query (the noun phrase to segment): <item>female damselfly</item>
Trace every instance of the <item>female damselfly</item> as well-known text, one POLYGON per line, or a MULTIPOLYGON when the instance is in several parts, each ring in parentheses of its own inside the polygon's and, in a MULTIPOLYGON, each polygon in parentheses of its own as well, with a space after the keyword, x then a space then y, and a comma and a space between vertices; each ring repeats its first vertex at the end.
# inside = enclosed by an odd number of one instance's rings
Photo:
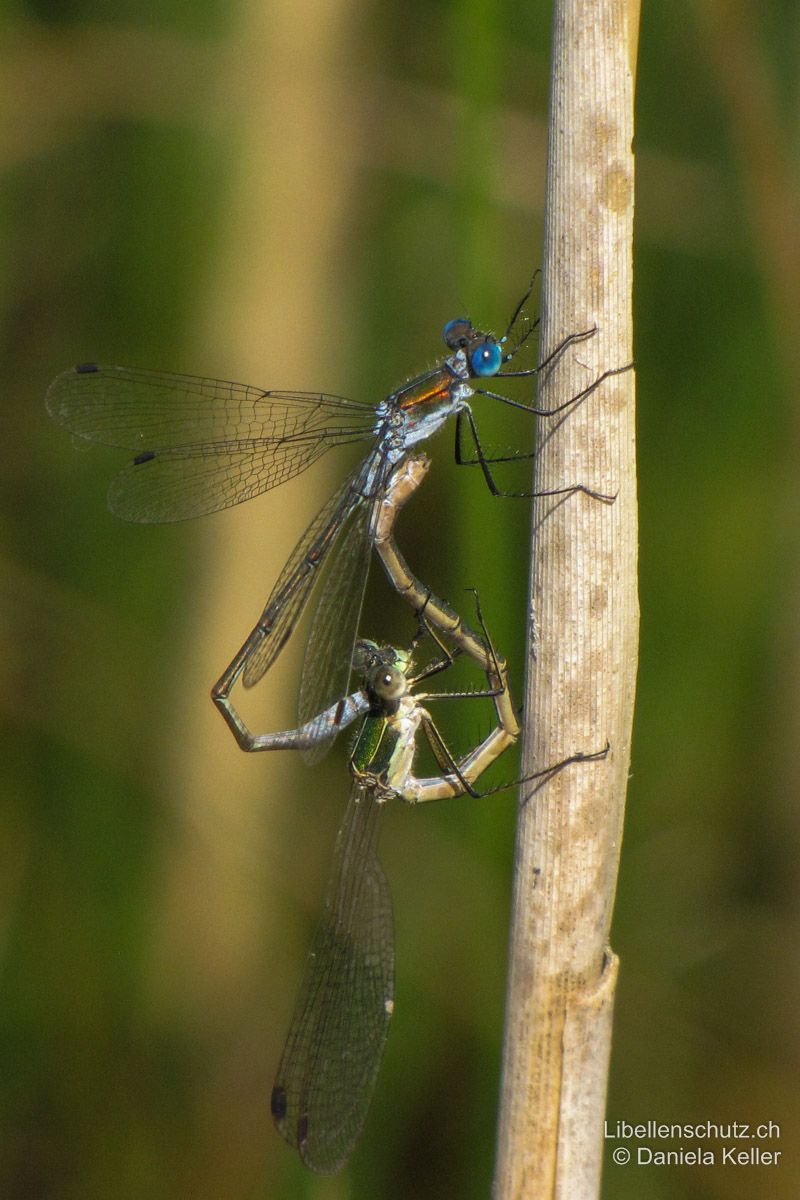
MULTIPOLYGON (((498 662, 487 674, 487 690, 472 692, 414 692, 419 683, 451 665, 450 654, 413 676, 411 653, 360 641, 355 664, 363 673, 362 689, 365 715, 350 758, 351 792, 337 839, 321 921, 314 936, 271 1096, 271 1110, 277 1129, 311 1169, 325 1174, 339 1170, 350 1155, 361 1132, 372 1096, 394 1007, 394 936, 390 889, 377 855, 381 810, 390 799, 416 804, 462 795, 489 795, 513 784, 478 792, 473 784, 516 738, 516 728, 506 730, 501 721, 478 746, 456 761, 450 753, 425 704, 446 699, 492 696, 498 714, 505 709, 505 673, 498 662), (419 732, 424 736, 442 774, 420 778, 413 772, 419 732)), ((605 757, 608 747, 596 754, 574 754, 556 766, 527 777, 526 782, 543 779, 568 765, 605 757)))
POLYGON ((376 519, 376 548, 393 584, 417 612, 421 633, 430 633, 444 655, 418 674, 411 674, 413 648, 406 652, 364 641, 357 644, 354 664, 362 674, 362 686, 295 730, 253 735, 229 697, 237 674, 214 697, 241 747, 246 750, 312 749, 361 716, 363 720, 350 759, 351 793, 339 832, 320 925, 314 936, 272 1093, 271 1110, 278 1130, 311 1169, 327 1174, 342 1168, 360 1135, 373 1093, 394 1004, 394 937, 390 889, 377 856, 380 814, 390 799, 416 804, 467 794, 486 795, 529 781, 545 780, 568 764, 603 759, 609 750, 574 755, 521 781, 478 792, 474 784, 517 738, 520 727, 509 689, 507 663, 495 650, 476 602, 481 636, 412 574, 394 540, 394 526, 401 509, 425 477, 429 463, 424 455, 413 455, 393 474, 376 519), (472 751, 455 760, 423 702, 491 697, 497 723, 472 751), (485 674, 487 686, 481 691, 432 693, 413 691, 422 681, 449 667, 457 653, 472 658, 485 674), (442 774, 418 778, 413 769, 421 732, 442 774), (433 631, 446 635, 452 653, 433 631))

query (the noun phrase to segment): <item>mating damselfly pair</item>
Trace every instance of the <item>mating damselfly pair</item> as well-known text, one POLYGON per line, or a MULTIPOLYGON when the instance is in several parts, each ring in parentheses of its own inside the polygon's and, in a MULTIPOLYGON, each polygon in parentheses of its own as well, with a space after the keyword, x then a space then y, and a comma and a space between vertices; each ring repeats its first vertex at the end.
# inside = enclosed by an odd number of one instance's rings
MULTIPOLYGON (((412 576, 393 540, 394 518, 428 468, 416 448, 454 415, 457 463, 479 467, 493 495, 507 495, 495 483, 492 459, 483 450, 470 400, 481 395, 544 418, 564 413, 618 371, 608 371, 554 409, 536 409, 482 386, 487 380, 532 376, 592 331, 571 336, 539 365, 518 371, 507 369, 535 327, 523 315, 525 296, 501 339, 478 330, 464 317, 447 323, 443 334, 449 353, 442 362, 372 406, 321 393, 265 390, 214 380, 87 363, 58 377, 48 390, 48 411, 57 422, 87 440, 134 450, 134 458, 110 486, 111 511, 133 521, 173 521, 209 513, 247 500, 297 475, 332 447, 368 440, 368 453, 315 517, 292 552, 258 621, 211 693, 244 750, 300 749, 312 760, 322 754, 342 727, 364 718, 349 764, 354 783, 337 844, 322 924, 316 936, 273 1093, 272 1108, 277 1127, 313 1169, 337 1170, 350 1154, 366 1115, 394 1002, 391 902, 376 854, 378 815, 385 800, 395 796, 411 802, 475 792, 474 782, 517 736, 518 726, 508 687, 505 660, 495 651, 482 619, 480 636, 412 576), (286 644, 321 578, 300 687, 298 728, 280 733, 252 734, 232 703, 231 692, 240 677, 247 688, 260 680, 286 644), (414 688, 463 653, 474 659, 486 677, 486 687, 474 695, 493 698, 498 725, 483 742, 459 760, 452 756, 422 701, 469 693, 414 693, 414 688), (356 639, 372 546, 380 556, 391 584, 413 605, 420 628, 430 634, 445 656, 414 675, 408 652, 356 639), (422 731, 442 775, 420 780, 412 772, 418 732, 422 731), (355 664, 362 685, 351 694, 347 685, 355 664), (472 438, 472 451, 464 451, 465 434, 472 438)), ((581 482, 571 482, 547 495, 582 492, 592 499, 611 500, 581 482)), ((537 778, 570 763, 602 756, 606 751, 572 755, 537 778)))

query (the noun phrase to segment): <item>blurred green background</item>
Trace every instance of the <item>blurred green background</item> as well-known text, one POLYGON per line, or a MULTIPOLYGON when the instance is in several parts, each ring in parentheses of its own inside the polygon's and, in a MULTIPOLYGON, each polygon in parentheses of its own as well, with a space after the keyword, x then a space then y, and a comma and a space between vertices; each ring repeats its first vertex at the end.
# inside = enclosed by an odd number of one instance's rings
MULTIPOLYGON (((0 1197, 11 1200, 487 1197, 492 1173, 514 816, 512 796, 387 812, 382 855, 394 889, 398 948, 397 1009, 372 1111, 352 1165, 332 1180, 309 1176, 272 1130, 267 1101, 347 788, 343 754, 310 771, 287 756, 242 756, 212 709, 207 691, 252 624, 294 540, 347 465, 340 456, 270 496, 192 525, 129 528, 107 514, 103 492, 121 456, 76 445, 45 418, 47 383, 72 362, 97 359, 375 399, 438 358, 443 322, 466 311, 486 327, 502 327, 540 258, 550 6, 488 3, 255 3, 39 0, 5 6, 2 20, 3 308, 1 679, 0 1197)), ((638 76, 636 315, 640 452, 642 649, 631 783, 614 936, 621 962, 608 1119, 778 1122, 779 1167, 605 1167, 604 1196, 677 1200, 800 1195, 798 1158, 800 515, 798 488, 800 253, 798 5, 683 0, 644 8, 638 76)), ((400 542, 419 575, 452 600, 476 582, 498 644, 521 661, 528 532, 526 505, 490 499, 480 479, 453 467, 449 430, 431 447, 436 466, 401 527, 400 542)), ((291 724, 300 647, 292 647, 264 697, 251 696, 253 724, 291 724)), ((376 574, 363 632, 407 639, 408 615, 389 607, 376 574)), ((480 416, 489 443, 512 446, 530 433, 491 410, 480 416)), ((456 739, 469 746, 490 719, 467 712, 456 739)))

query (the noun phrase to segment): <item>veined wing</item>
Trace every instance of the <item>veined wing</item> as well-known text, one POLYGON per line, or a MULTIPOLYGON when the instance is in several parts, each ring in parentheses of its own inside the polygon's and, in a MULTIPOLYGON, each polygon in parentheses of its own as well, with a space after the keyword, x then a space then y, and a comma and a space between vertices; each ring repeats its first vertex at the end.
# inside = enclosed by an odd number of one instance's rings
MULTIPOLYGON (((347 535, 339 540, 331 554, 332 562, 327 566, 316 611, 313 618, 305 650, 298 699, 298 723, 302 725, 327 709, 349 691, 353 655, 364 598, 372 548, 368 533, 370 504, 363 503, 352 519, 347 535)), ((321 760, 331 746, 333 737, 318 740, 313 748, 301 751, 304 760, 309 766, 321 760)))
POLYGON ((175 448, 237 439, 287 439, 328 428, 373 426, 374 408, 346 398, 318 393, 263 389, 228 381, 124 367, 84 364, 60 374, 49 387, 46 401, 49 414, 56 422, 88 441, 135 450, 175 448))
MULTIPOLYGON (((341 537, 329 553, 305 650, 298 702, 299 725, 305 724, 349 692, 353 653, 359 625, 372 551, 370 523, 375 500, 365 500, 353 518, 346 537, 341 537)), ((372 471, 369 486, 361 485, 372 497, 383 495, 392 466, 384 459, 372 471)), ((311 764, 321 760, 331 743, 331 739, 321 740, 312 749, 301 752, 305 761, 311 764)))
POLYGON ((363 464, 337 490, 314 518, 298 542, 281 572, 256 627, 251 635, 254 645, 244 667, 243 682, 246 687, 251 687, 259 681, 273 663, 291 634, 305 607, 327 556, 337 539, 349 535, 353 520, 363 502, 358 486, 363 464))
POLYGON ((380 809, 373 791, 355 784, 338 835, 322 920, 312 941, 301 986, 272 1093, 271 1108, 276 1127, 311 1169, 324 1173, 336 1172, 349 1157, 363 1126, 376 1081, 394 1003, 394 944, 391 899, 388 884, 377 857, 380 809))
POLYGON ((113 480, 109 493, 110 509, 125 519, 142 522, 171 522, 226 508, 260 494, 300 473, 330 447, 374 437, 375 408, 336 396, 292 391, 267 391, 245 385, 190 376, 88 364, 59 375, 47 392, 47 411, 56 422, 86 440, 136 450, 134 460, 113 480))

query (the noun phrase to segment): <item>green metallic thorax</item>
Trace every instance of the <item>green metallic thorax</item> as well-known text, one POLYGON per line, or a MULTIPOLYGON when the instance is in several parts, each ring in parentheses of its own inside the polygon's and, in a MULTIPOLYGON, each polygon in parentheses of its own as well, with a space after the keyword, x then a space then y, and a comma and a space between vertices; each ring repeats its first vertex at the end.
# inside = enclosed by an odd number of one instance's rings
POLYGON ((396 762, 405 747, 400 732, 385 715, 369 715, 365 719, 357 738, 351 758, 351 769, 354 775, 373 777, 389 784, 396 774, 396 762))

